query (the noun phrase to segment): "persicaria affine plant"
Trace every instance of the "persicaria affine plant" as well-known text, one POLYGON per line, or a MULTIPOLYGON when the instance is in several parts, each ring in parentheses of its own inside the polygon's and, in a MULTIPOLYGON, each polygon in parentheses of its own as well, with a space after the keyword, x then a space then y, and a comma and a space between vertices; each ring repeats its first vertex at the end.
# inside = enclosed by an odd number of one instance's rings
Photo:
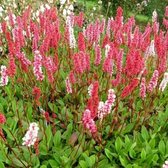
MULTIPOLYGON (((117 164, 122 167, 132 164, 136 157, 144 159, 140 166, 147 162, 146 158, 152 160, 150 164, 156 166, 163 164, 167 156, 164 141, 158 142, 159 137, 157 140, 149 141, 149 137, 155 138, 156 135, 151 133, 157 125, 164 121, 163 125, 157 128, 156 134, 161 131, 167 128, 165 124, 168 118, 165 111, 167 110, 168 58, 168 6, 163 19, 163 25, 160 27, 157 17, 157 11, 153 13, 152 21, 142 28, 137 24, 133 16, 127 19, 123 18, 123 9, 118 7, 116 14, 113 18, 98 18, 94 21, 90 23, 85 22, 85 14, 81 12, 75 15, 72 10, 67 13, 63 8, 65 1, 61 1, 61 8, 64 12, 64 17, 56 7, 45 6, 33 16, 33 9, 29 6, 19 15, 15 15, 14 11, 9 11, 8 20, 2 19, 0 23, 1 30, 0 35, 0 43, 5 53, 5 57, 0 59, 0 96, 0 144, 3 152, 0 153, 3 157, 3 163, 7 166, 14 165, 14 167, 33 167, 43 165, 50 167, 53 165, 60 167, 75 167, 83 165, 84 160, 88 161, 91 167, 101 167, 99 161, 107 162, 112 166, 117 164), (153 157, 146 157, 157 144, 159 147, 159 155, 153 150, 153 157), (135 147, 142 138, 146 138, 141 146, 143 148, 142 152, 135 147), (125 154, 120 150, 125 147, 129 149, 125 154), (137 131, 144 133, 141 137, 136 136, 137 131), (137 142, 129 141, 134 135, 137 142), (145 143, 150 144, 150 148, 144 147, 145 143), (112 152, 108 149, 116 149, 112 152), (159 119, 161 116, 163 120, 159 119)), ((166 168, 167 161, 164 166, 166 168)))

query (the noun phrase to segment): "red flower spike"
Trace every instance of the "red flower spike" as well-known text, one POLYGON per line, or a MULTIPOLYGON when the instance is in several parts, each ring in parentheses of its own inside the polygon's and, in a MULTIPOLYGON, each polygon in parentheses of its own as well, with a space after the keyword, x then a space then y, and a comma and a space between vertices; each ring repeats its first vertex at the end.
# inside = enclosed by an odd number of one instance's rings
POLYGON ((139 79, 136 78, 132 80, 131 83, 124 88, 121 94, 121 97, 124 98, 130 95, 135 89, 138 85, 139 83, 139 79))
POLYGON ((6 118, 5 118, 4 114, 0 113, 0 124, 4 124, 6 122, 6 118))

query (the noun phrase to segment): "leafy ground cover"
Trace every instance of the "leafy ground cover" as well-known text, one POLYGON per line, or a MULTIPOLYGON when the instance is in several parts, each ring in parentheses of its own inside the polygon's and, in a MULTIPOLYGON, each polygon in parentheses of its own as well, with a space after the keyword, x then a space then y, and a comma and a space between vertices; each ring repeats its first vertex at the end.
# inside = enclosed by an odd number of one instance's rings
POLYGON ((69 168, 73 167, 90 168, 118 168, 122 167, 131 168, 141 168, 166 167, 168 155, 168 103, 168 92, 167 88, 168 78, 168 7, 166 7, 163 23, 163 30, 159 25, 156 11, 153 12, 152 23, 147 24, 143 30, 137 25, 133 16, 127 19, 123 18, 123 9, 118 7, 115 18, 96 18, 92 21, 86 21, 85 13, 73 14, 73 7, 71 3, 67 4, 62 0, 58 9, 54 6, 44 5, 37 10, 33 9, 29 6, 17 13, 11 10, 3 14, 5 17, 1 19, 0 39, 1 47, 0 66, 1 64, 0 80, 0 167, 34 167, 49 168, 62 167, 69 168))

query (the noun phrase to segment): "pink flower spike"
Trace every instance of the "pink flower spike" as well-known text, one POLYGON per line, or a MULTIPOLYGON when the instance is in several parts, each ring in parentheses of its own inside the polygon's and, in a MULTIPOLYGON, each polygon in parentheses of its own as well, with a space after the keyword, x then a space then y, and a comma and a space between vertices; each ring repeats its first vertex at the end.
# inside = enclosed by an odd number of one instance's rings
POLYGON ((163 92, 165 89, 168 83, 168 72, 165 72, 164 75, 163 79, 160 84, 159 86, 159 90, 161 90, 163 92))
POLYGON ((166 6, 165 15, 165 17, 168 17, 168 6, 166 6))
POLYGON ((113 89, 109 89, 108 92, 108 98, 105 103, 101 101, 99 102, 98 109, 98 118, 102 119, 101 120, 107 115, 110 113, 112 108, 113 104, 115 101, 116 96, 113 89))
POLYGON ((95 48, 95 59, 94 63, 95 65, 99 65, 101 61, 101 49, 99 45, 96 45, 95 48))
POLYGON ((86 49, 84 36, 82 32, 79 32, 78 37, 78 45, 79 51, 81 51, 85 52, 85 48, 86 49))
POLYGON ((130 82, 130 84, 126 86, 123 90, 121 94, 121 97, 124 98, 130 95, 135 89, 138 85, 139 83, 139 79, 135 78, 130 82))
POLYGON ((146 96, 146 81, 144 77, 143 77, 141 81, 140 88, 140 96, 143 100, 146 96))
POLYGON ((154 10, 152 14, 152 20, 153 24, 155 22, 157 22, 157 15, 158 17, 156 10, 154 10))
POLYGON ((6 66, 2 65, 1 66, 1 72, 0 70, 1 77, 0 82, 0 86, 4 86, 8 84, 8 74, 6 66))
POLYGON ((105 103, 104 108, 105 113, 108 114, 112 111, 111 110, 112 106, 115 101, 116 96, 113 89, 109 89, 108 92, 108 98, 105 103))
POLYGON ((97 132, 97 128, 95 122, 91 117, 91 113, 89 109, 86 109, 84 113, 83 112, 82 121, 85 129, 87 129, 92 133, 90 134, 95 134, 97 132))
POLYGON ((4 124, 6 122, 6 118, 5 118, 4 114, 0 113, 0 124, 4 124))
POLYGON ((67 93, 72 93, 72 88, 69 77, 67 77, 66 80, 65 79, 67 93))
POLYGON ((158 80, 159 74, 158 70, 155 70, 153 74, 151 79, 147 88, 148 88, 149 92, 151 92, 156 88, 158 80))
POLYGON ((168 168, 168 161, 165 161, 165 162, 162 167, 163 168, 168 168))
POLYGON ((34 56, 34 60, 33 67, 34 65, 33 69, 34 75, 35 75, 37 80, 41 81, 45 78, 44 77, 42 70, 42 57, 39 52, 39 51, 36 50, 34 53, 35 55, 34 56))
POLYGON ((39 128, 37 123, 33 122, 32 124, 31 122, 28 130, 25 135, 22 139, 23 139, 23 141, 22 145, 28 146, 29 147, 35 144, 36 141, 38 137, 38 134, 39 128))
POLYGON ((92 96, 93 88, 93 84, 90 84, 88 88, 88 93, 90 97, 92 96))

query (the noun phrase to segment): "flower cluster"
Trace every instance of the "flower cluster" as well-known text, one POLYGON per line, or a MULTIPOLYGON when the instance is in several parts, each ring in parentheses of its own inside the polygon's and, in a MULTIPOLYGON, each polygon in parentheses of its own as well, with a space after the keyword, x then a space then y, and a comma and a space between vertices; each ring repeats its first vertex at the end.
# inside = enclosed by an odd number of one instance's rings
POLYGON ((163 92, 165 89, 168 83, 168 72, 166 72, 165 71, 164 76, 159 86, 159 90, 161 90, 163 92))
POLYGON ((71 83, 69 77, 67 77, 66 80, 65 79, 67 93, 72 93, 72 88, 71 83))
POLYGON ((33 122, 32 124, 31 122, 28 130, 25 135, 22 139, 23 139, 23 141, 22 145, 28 146, 29 147, 35 144, 36 141, 38 137, 38 134, 39 128, 37 123, 33 122))
POLYGON ((140 96, 143 100, 146 96, 146 79, 143 77, 141 81, 140 88, 140 96))
POLYGON ((5 118, 4 114, 0 113, 0 124, 4 124, 6 122, 6 118, 5 118))
POLYGON ((91 116, 91 113, 89 109, 86 109, 83 114, 82 120, 84 127, 85 128, 86 128, 93 134, 95 134, 97 132, 97 128, 95 122, 91 116))
POLYGON ((165 162, 162 167, 163 168, 168 168, 168 161, 165 161, 165 162))
POLYGON ((98 111, 98 118, 100 118, 102 120, 104 117, 105 116, 111 112, 111 107, 112 109, 113 104, 115 101, 116 96, 113 89, 109 89, 108 92, 108 98, 105 102, 105 103, 101 101, 99 102, 98 111))
POLYGON ((42 81, 44 77, 42 70, 42 57, 39 52, 39 51, 36 50, 34 53, 35 53, 34 58, 34 60, 33 67, 34 65, 33 70, 34 74, 36 77, 36 79, 42 81))
POLYGON ((148 88, 149 92, 150 92, 154 91, 152 90, 156 88, 158 80, 159 73, 158 70, 155 70, 149 83, 148 88))
POLYGON ((1 68, 0 74, 1 72, 0 86, 4 86, 8 84, 8 72, 6 66, 2 65, 1 68))

